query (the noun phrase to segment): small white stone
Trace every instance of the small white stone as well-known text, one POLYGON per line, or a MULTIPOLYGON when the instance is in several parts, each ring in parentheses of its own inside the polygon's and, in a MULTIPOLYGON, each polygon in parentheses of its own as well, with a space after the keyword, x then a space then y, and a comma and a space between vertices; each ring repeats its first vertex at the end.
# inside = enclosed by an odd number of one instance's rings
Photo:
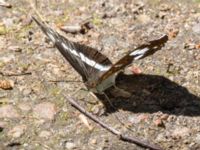
POLYGON ((31 106, 30 105, 25 103, 22 103, 18 105, 19 109, 20 109, 25 112, 28 112, 31 108, 31 106))
POLYGON ((186 127, 178 127, 172 132, 172 136, 176 138, 182 138, 190 135, 190 129, 186 127))
POLYGON ((19 116, 19 115, 16 109, 11 105, 6 105, 1 107, 0 108, 0 118, 12 118, 10 119, 14 118, 18 118, 19 116))
POLYGON ((67 142, 65 145, 66 148, 70 150, 75 148, 76 147, 75 143, 71 142, 67 142))
POLYGON ((8 132, 8 136, 12 136, 14 138, 18 138, 22 136, 27 128, 27 126, 22 124, 22 125, 15 126, 15 127, 8 132))
POLYGON ((39 137, 45 138, 48 139, 50 137, 51 133, 52 132, 46 131, 41 131, 39 135, 39 137))
POLYGON ((195 140, 197 144, 200 144, 200 134, 197 134, 195 140))

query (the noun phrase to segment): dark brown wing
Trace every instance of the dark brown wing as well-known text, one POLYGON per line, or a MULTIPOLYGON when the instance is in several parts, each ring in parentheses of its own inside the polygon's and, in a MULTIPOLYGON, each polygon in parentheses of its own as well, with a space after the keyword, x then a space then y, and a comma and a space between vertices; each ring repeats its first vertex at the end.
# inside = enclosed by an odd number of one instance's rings
POLYGON ((157 51, 161 49, 168 40, 168 36, 166 35, 163 36, 156 40, 151 41, 147 44, 142 45, 138 47, 132 51, 130 51, 127 55, 122 58, 110 68, 107 72, 103 73, 101 77, 100 77, 96 83, 97 85, 110 76, 119 71, 123 69, 127 66, 129 65, 135 60, 141 59, 150 55, 151 55, 157 51))
POLYGON ((54 44, 61 53, 78 73, 82 76, 83 80, 86 81, 92 76, 94 76, 99 72, 104 72, 108 70, 112 65, 111 61, 104 55, 100 53, 100 52, 93 48, 70 41, 55 31, 50 28, 45 24, 40 22, 35 18, 33 16, 33 20, 38 24, 41 29, 54 44))

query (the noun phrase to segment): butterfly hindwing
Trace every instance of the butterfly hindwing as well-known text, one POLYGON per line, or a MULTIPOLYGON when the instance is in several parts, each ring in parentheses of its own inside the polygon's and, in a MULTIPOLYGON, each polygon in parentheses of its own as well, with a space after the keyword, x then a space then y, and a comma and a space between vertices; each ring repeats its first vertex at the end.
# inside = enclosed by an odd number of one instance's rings
POLYGON ((166 35, 163 36, 156 40, 151 41, 147 44, 142 45, 138 47, 132 51, 131 51, 126 55, 114 64, 113 65, 110 69, 101 76, 96 83, 97 84, 101 83, 104 80, 108 78, 113 74, 117 72, 118 72, 123 69, 127 66, 129 65, 135 60, 141 59, 150 55, 151 55, 157 51, 161 49, 168 40, 168 36, 166 35))

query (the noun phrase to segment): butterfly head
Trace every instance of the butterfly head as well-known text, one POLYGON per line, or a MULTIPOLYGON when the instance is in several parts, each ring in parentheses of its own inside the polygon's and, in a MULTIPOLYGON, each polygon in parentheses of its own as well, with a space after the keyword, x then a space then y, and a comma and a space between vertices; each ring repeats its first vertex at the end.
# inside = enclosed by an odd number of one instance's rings
POLYGON ((89 78, 87 82, 85 82, 85 86, 86 85, 88 89, 92 89, 96 87, 97 86, 97 82, 95 81, 97 81, 96 77, 91 77, 93 78, 89 78))

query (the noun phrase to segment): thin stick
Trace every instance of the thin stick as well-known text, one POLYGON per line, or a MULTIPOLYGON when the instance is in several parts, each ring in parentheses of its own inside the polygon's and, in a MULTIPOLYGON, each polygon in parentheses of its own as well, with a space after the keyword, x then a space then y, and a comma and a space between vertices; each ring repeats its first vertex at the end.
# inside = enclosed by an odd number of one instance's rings
POLYGON ((71 82, 75 82, 82 83, 82 81, 69 80, 48 80, 47 82, 59 83, 60 82, 68 82, 66 83, 71 82))
POLYGON ((90 119, 92 120, 108 131, 117 136, 120 140, 125 141, 127 142, 136 144, 140 146, 154 150, 161 150, 163 149, 158 146, 151 144, 149 144, 145 141, 143 141, 135 137, 129 137, 120 133, 119 131, 109 126, 100 120, 99 119, 88 112, 77 103, 75 101, 72 97, 68 96, 65 95, 65 96, 72 106, 82 113, 90 119))
POLYGON ((17 73, 6 73, 0 72, 0 75, 5 76, 18 76, 31 75, 32 73, 31 72, 17 73))
POLYGON ((39 1, 35 0, 33 3, 33 0, 28 1, 30 0, 26 0, 26 1, 31 7, 36 14, 40 19, 41 21, 42 19, 42 22, 46 24, 45 20, 43 16, 41 14, 37 9, 36 6, 37 8, 38 2, 39 1), (34 2, 35 2, 35 3, 34 4, 34 2))

